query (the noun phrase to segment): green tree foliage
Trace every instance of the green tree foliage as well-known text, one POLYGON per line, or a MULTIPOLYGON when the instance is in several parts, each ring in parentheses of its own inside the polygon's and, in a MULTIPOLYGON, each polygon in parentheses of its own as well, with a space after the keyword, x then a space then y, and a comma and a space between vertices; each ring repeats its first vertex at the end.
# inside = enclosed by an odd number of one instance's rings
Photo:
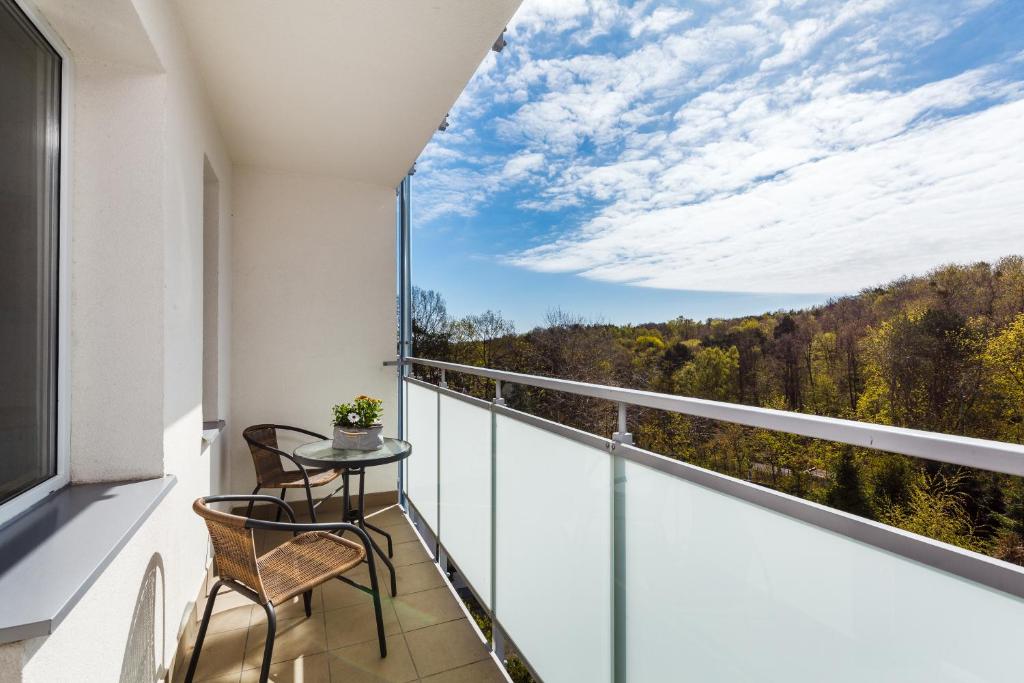
MULTIPOLYGON (((908 277, 809 309, 773 312, 740 318, 697 321, 681 317, 666 322, 619 326, 596 323, 560 310, 550 311, 543 325, 518 335, 509 321, 494 311, 455 319, 448 314, 443 298, 431 291, 414 290, 414 350, 418 355, 533 374, 957 434, 1024 444, 1024 258, 1010 255, 993 264, 947 265, 920 277, 908 277)), ((1012 561, 1024 564, 1024 483, 1016 478, 654 410, 630 409, 630 430, 641 447, 756 483, 1012 561)), ((616 429, 616 407, 609 402, 528 387, 506 386, 502 391, 511 406, 594 433, 608 435, 616 429)), ((493 381, 448 373, 450 386, 484 397, 493 396, 493 381)))
POLYGON ((825 496, 824 502, 831 507, 865 517, 872 517, 873 513, 870 501, 865 492, 861 477, 860 467, 854 455, 854 449, 850 447, 842 447, 833 472, 833 481, 825 496))
POLYGON ((733 346, 726 349, 713 347, 697 349, 691 360, 673 375, 674 393, 678 394, 722 401, 738 402, 739 398, 739 351, 733 346))
POLYGON ((982 355, 987 390, 992 393, 991 402, 995 404, 991 416, 994 432, 992 436, 1003 440, 1019 442, 1024 441, 1024 314, 1017 316, 1007 327, 995 334, 985 343, 982 355))

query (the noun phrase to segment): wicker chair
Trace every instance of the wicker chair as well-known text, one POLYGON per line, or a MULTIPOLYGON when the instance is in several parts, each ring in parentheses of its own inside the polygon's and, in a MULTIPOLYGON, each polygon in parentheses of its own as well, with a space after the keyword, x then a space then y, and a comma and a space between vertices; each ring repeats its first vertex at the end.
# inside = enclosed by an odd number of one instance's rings
MULTIPOLYGON (((300 428, 282 425, 268 424, 261 424, 247 427, 243 432, 243 437, 248 445, 253 459, 258 484, 253 491, 254 496, 263 488, 280 489, 280 499, 284 499, 287 489, 305 487, 311 520, 316 523, 315 507, 310 488, 329 484, 341 475, 341 469, 310 470, 304 467, 289 454, 278 448, 278 431, 289 431, 321 439, 328 439, 324 435, 300 428), (286 459, 296 466, 297 470, 285 470, 281 459, 286 459)), ((252 516, 252 502, 246 516, 252 516)), ((276 521, 280 521, 281 512, 278 508, 276 521)))
POLYGON ((370 540, 365 532, 356 525, 346 523, 296 524, 294 510, 287 503, 273 496, 261 495, 223 495, 196 499, 192 509, 205 520, 213 546, 216 571, 219 578, 210 592, 185 679, 189 683, 193 680, 218 591, 225 586, 262 606, 266 612, 268 624, 260 682, 267 683, 276 632, 275 606, 302 594, 307 618, 311 615, 312 588, 336 578, 372 595, 381 657, 386 657, 387 653, 378 583, 370 540), (223 502, 263 502, 275 504, 288 516, 290 523, 248 518, 211 509, 208 503, 223 502), (293 538, 260 556, 255 551, 253 529, 293 532, 293 538), (371 586, 367 588, 343 576, 345 572, 364 562, 368 563, 371 586), (360 538, 362 546, 334 533, 351 531, 360 538))

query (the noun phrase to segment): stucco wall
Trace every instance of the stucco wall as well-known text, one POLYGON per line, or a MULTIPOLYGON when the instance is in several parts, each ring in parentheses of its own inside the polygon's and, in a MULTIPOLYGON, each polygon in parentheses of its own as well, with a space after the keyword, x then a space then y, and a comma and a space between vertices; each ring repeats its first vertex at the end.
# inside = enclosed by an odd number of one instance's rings
MULTIPOLYGON (((330 406, 360 394, 374 395, 385 401, 384 425, 387 435, 397 431, 395 369, 382 367, 382 361, 394 357, 396 345, 395 260, 395 189, 363 184, 330 177, 281 174, 249 168, 236 168, 233 175, 232 341, 231 422, 238 429, 261 422, 295 425, 330 434, 330 406)), ((232 442, 230 486, 234 491, 250 491, 255 484, 252 461, 243 441, 232 442)), ((395 490, 397 473, 394 466, 373 468, 367 478, 367 491, 395 490)))
MULTIPOLYGON (((71 50, 76 71, 72 83, 72 213, 71 464, 73 482, 112 481, 173 474, 179 479, 174 488, 50 636, 0 646, 0 682, 147 680, 171 663, 182 618, 204 581, 208 542, 205 527, 191 511, 191 500, 214 491, 249 491, 253 485, 252 463, 239 435, 243 426, 260 421, 288 422, 327 432, 330 405, 359 393, 375 394, 385 400, 387 433, 396 431, 395 370, 380 365, 395 352, 395 201, 393 188, 231 167, 171 3, 161 0, 35 0, 39 10, 71 50), (204 159, 219 181, 218 406, 203 408, 203 216, 204 159), (228 419, 226 432, 210 447, 200 441, 203 413, 228 419)), ((373 471, 367 490, 394 490, 396 473, 394 466, 373 471)))
POLYGON ((203 159, 208 159, 220 182, 220 403, 215 412, 227 414, 230 366, 230 220, 231 164, 213 120, 171 4, 161 0, 37 0, 38 9, 71 50, 75 73, 72 84, 71 266, 71 466, 73 482, 112 481, 174 474, 179 482, 50 636, 0 647, 0 680, 25 682, 145 680, 168 665, 175 652, 182 615, 204 581, 208 542, 204 525, 190 510, 192 499, 223 487, 218 463, 231 429, 210 448, 201 442, 203 330, 203 159))

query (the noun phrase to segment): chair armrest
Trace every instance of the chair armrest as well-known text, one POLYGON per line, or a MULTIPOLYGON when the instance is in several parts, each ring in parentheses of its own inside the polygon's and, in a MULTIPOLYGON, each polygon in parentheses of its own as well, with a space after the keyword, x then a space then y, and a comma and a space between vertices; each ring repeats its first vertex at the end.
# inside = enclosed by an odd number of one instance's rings
MULTIPOLYGON (((226 495, 209 496, 204 498, 205 503, 220 502, 264 502, 276 504, 286 512, 293 525, 297 521, 293 508, 283 500, 274 496, 255 494, 230 494, 226 495)), ((249 522, 254 521, 258 521, 251 518, 247 518, 246 527, 249 528, 249 522)), ((289 523, 278 523, 287 527, 289 523)))

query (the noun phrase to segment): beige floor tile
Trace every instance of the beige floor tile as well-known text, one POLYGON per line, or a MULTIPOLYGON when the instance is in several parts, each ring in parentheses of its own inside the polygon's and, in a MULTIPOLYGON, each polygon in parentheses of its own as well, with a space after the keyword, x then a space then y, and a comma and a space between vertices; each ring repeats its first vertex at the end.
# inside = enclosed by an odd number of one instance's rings
MULTIPOLYGON (((369 572, 367 563, 363 563, 345 572, 345 576, 354 581, 369 586, 369 572)), ((381 571, 386 571, 378 556, 376 564, 379 578, 381 575, 381 571)))
MULTIPOLYGON (((215 603, 215 611, 211 618, 208 628, 208 633, 218 633, 232 630, 249 628, 251 620, 253 603, 247 599, 248 605, 234 607, 224 610, 218 610, 220 598, 215 603)), ((199 619, 203 618, 200 612, 199 619)))
MULTIPOLYGON (((251 600, 237 592, 226 587, 221 587, 217 595, 214 606, 214 614, 220 613, 240 606, 253 606, 254 604, 251 600)), ((202 608, 205 608, 205 599, 198 613, 201 619, 202 612, 202 608)))
MULTIPOLYGON (((375 566, 378 579, 379 587, 383 595, 388 595, 390 591, 390 574, 386 565, 380 560, 379 556, 375 556, 375 566)), ((345 573, 345 576, 351 580, 367 587, 371 587, 371 583, 368 564, 361 564, 345 573)))
POLYGON ((408 632, 405 635, 408 646, 419 675, 425 677, 482 660, 489 657, 488 651, 466 619, 444 623, 408 632))
POLYGON ((404 683, 417 680, 417 673, 405 641, 400 634, 386 638, 388 653, 385 658, 381 658, 376 640, 329 651, 328 656, 330 664, 331 682, 336 683, 404 683))
POLYGON ((239 677, 236 673, 231 675, 218 677, 210 679, 194 679, 194 683, 238 683, 239 677))
POLYGON ((405 566, 423 562, 432 561, 423 545, 418 540, 396 544, 393 549, 394 553, 392 559, 392 564, 396 567, 405 566))
POLYGON ((402 511, 400 507, 396 505, 392 505, 381 509, 372 513, 368 512, 366 516, 366 520, 375 526, 386 529, 399 525, 408 524, 408 519, 402 511))
MULTIPOLYGON (((431 561, 396 568, 397 584, 399 595, 404 595, 434 588, 444 585, 444 580, 436 564, 431 561)), ((387 581, 387 572, 385 568, 382 573, 382 581, 387 581)))
MULTIPOLYGON (((289 661, 272 664, 269 679, 272 683, 330 683, 328 657, 326 653, 300 657, 289 661)), ((260 668, 243 670, 239 683, 259 683, 260 668)))
MULTIPOLYGON (((219 633, 207 633, 200 655, 195 677, 195 681, 231 676, 236 676, 240 673, 244 656, 248 629, 238 629, 219 633)), ((191 647, 183 664, 182 671, 186 671, 192 654, 191 647)))
POLYGON ((455 669, 421 679, 424 683, 507 683, 504 675, 500 672, 497 664, 491 658, 455 669))
MULTIPOLYGON (((305 610, 302 595, 295 597, 281 605, 275 605, 275 614, 279 623, 282 619, 305 618, 305 610)), ((313 590, 311 605, 313 615, 323 611, 322 589, 318 587, 313 590)), ((266 612, 264 608, 257 605, 253 611, 251 617, 250 625, 264 624, 266 620, 266 612)))
MULTIPOLYGON (((376 621, 372 601, 368 600, 363 603, 325 612, 325 618, 328 649, 332 650, 367 641, 377 641, 376 621)), ((393 607, 389 600, 382 600, 382 612, 385 634, 390 635, 400 633, 401 629, 393 607)))
MULTIPOLYGON (((396 544, 414 540, 418 540, 418 536, 411 524, 406 522, 401 524, 397 524, 386 528, 382 527, 392 538, 392 542, 396 544)), ((386 543, 386 539, 376 532, 369 530, 374 539, 384 547, 386 543)))
MULTIPOLYGON (((278 620, 274 647, 271 661, 277 663, 324 652, 326 648, 325 630, 322 611, 309 618, 301 618, 278 620)), ((246 647, 244 668, 260 667, 262 663, 267 628, 265 622, 251 626, 246 647)))
MULTIPOLYGON (((361 604, 373 600, 369 594, 338 580, 331 580, 321 586, 322 594, 323 610, 328 611, 344 607, 361 604)), ((366 570, 355 569, 345 574, 348 578, 369 587, 370 583, 366 575, 366 570)), ((381 585, 382 598, 387 599, 387 587, 381 585)))
POLYGON ((404 595, 400 595, 393 599, 394 607, 403 631, 409 631, 445 622, 459 619, 465 616, 457 600, 445 586, 434 589, 404 595))

